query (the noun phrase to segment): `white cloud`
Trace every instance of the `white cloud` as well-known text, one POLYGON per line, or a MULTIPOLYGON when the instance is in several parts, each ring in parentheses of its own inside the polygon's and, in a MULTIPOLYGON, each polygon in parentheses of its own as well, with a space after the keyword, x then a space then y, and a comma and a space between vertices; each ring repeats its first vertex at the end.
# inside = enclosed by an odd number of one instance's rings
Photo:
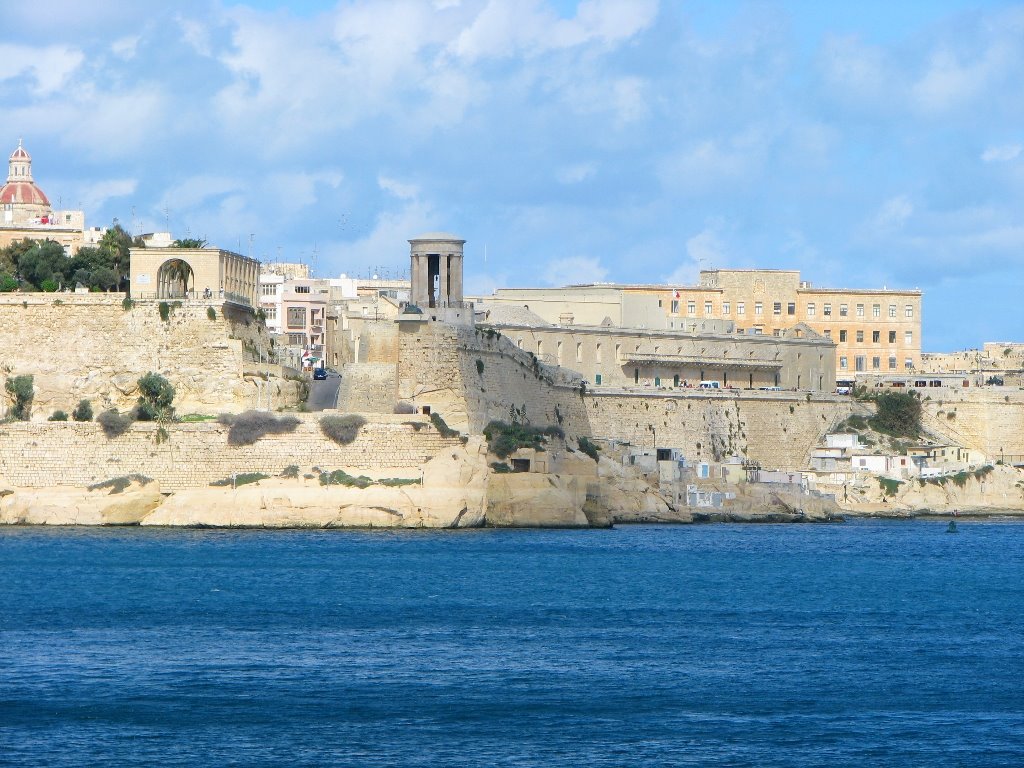
POLYGON ((1001 162, 1007 162, 1016 159, 1024 149, 1020 144, 1006 144, 1008 145, 992 146, 985 149, 981 156, 981 160, 986 163, 1001 162))
POLYGON ((97 212, 111 199, 124 197, 134 194, 138 185, 136 179, 124 178, 116 179, 99 180, 91 183, 79 192, 80 203, 87 214, 97 212))
POLYGON ((67 46, 53 45, 37 48, 29 46, 13 44, 0 44, 0 82, 26 74, 35 81, 34 95, 44 97, 60 90, 66 85, 71 76, 81 65, 86 57, 81 50, 67 46))
POLYGON ((880 208, 874 219, 875 227, 881 230, 890 230, 902 227, 914 212, 914 206, 911 200, 905 195, 901 195, 886 200, 880 208))
POLYGON ((378 186, 383 190, 388 192, 397 198, 407 200, 417 198, 419 191, 417 186, 413 184, 405 183, 382 175, 378 177, 378 186))
POLYGON ((115 56, 126 61, 133 59, 136 55, 141 36, 139 35, 129 35, 117 39, 111 44, 110 49, 115 56))
POLYGON ((593 257, 576 256, 552 260, 545 266, 542 277, 543 282, 553 286, 561 286, 571 284, 602 282, 608 275, 608 270, 602 266, 597 258, 593 257))
POLYGON ((555 177, 559 183, 566 185, 577 184, 593 177, 596 172, 596 166, 592 163, 580 163, 568 166, 564 166, 556 170, 555 177))

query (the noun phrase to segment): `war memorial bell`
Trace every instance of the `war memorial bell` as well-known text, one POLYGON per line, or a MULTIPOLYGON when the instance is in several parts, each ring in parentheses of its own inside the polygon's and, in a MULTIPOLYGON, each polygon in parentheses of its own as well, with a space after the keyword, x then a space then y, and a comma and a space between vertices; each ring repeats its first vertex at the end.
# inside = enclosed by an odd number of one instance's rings
POLYGON ((436 320, 453 324, 473 324, 473 304, 463 300, 463 251, 465 240, 447 233, 433 232, 424 234, 409 240, 411 251, 410 255, 411 303, 422 311, 425 319, 436 320))

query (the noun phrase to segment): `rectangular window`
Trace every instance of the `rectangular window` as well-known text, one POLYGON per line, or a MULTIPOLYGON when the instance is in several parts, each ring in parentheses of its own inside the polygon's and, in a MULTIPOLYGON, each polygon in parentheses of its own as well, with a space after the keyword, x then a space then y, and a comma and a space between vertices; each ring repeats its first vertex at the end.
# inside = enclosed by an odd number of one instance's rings
POLYGON ((556 341, 556 360, 560 366, 563 362, 562 353, 563 343, 560 341, 556 341))
POLYGON ((888 368, 891 370, 897 370, 897 360, 896 356, 890 356, 888 359, 888 368))
POLYGON ((616 344, 615 347, 615 357, 616 361, 621 361, 621 344, 616 344))
POLYGON ((840 307, 840 316, 843 317, 847 317, 848 315, 848 305, 846 304, 841 304, 840 307))
POLYGON ((278 284, 261 284, 261 295, 268 296, 276 296, 278 284))
POLYGON ((892 344, 896 343, 896 335, 897 335, 896 331, 889 331, 888 334, 888 341, 891 345, 892 344))
POLYGON ((595 384, 597 385, 601 385, 602 383, 602 374, 599 373, 595 375, 595 384))
POLYGON ((913 331, 905 331, 904 343, 909 346, 913 344, 913 331))
POLYGON ((263 307, 264 314, 267 320, 277 320, 277 306, 272 306, 270 307, 263 307))
POLYGON ((856 317, 864 317, 864 304, 856 304, 856 317))
POLYGON ((789 302, 787 305, 787 315, 791 316, 795 316, 796 312, 796 306, 795 302, 789 302))
POLYGON ((813 318, 816 314, 816 306, 813 302, 807 304, 807 311, 806 313, 808 318, 813 318))
POLYGON ((889 318, 897 318, 897 307, 893 304, 889 304, 889 318))
POLYGON ((759 316, 763 315, 763 306, 762 302, 755 302, 755 310, 754 312, 755 316, 759 316))
POLYGON ((844 370, 848 370, 848 358, 845 356, 840 356, 840 369, 844 370))
POLYGON ((773 329, 773 336, 777 337, 781 337, 781 329, 775 328, 777 329, 773 329))
POLYGON ((872 331, 872 342, 876 344, 880 342, 880 331, 874 330, 876 331, 872 331))
POLYGON ((582 343, 577 343, 576 348, 576 362, 582 362, 583 358, 582 343))
POLYGON ((863 343, 864 339, 864 331, 860 330, 856 331, 856 342, 859 343, 863 343))
POLYGON ((914 367, 913 362, 911 358, 906 358, 905 361, 905 368, 908 369, 913 369, 914 367))
POLYGON ((294 333, 288 336, 290 346, 305 346, 306 340, 305 334, 300 333, 296 334, 294 333))
POLYGON ((823 306, 823 315, 826 317, 831 317, 832 313, 832 307, 831 303, 825 303, 823 306))
POLYGON ((307 286, 301 285, 296 285, 294 288, 294 292, 298 294, 309 294, 311 291, 310 286, 306 285, 307 286))
POLYGON ((602 343, 597 343, 595 347, 595 359, 598 364, 602 363, 602 343))
POLYGON ((860 372, 864 372, 866 369, 866 356, 856 356, 855 361, 856 371, 860 372))
POLYGON ((726 301, 722 303, 722 311, 723 315, 729 315, 731 311, 731 303, 726 301))
POLYGON ((872 357, 872 370, 880 370, 880 357, 874 356, 876 357, 872 357))
POLYGON ((780 316, 782 312, 782 306, 781 302, 773 302, 773 315, 780 316))
POLYGON ((687 314, 690 316, 695 316, 696 312, 696 305, 695 301, 687 301, 687 314))
POLYGON ((913 318, 914 314, 912 305, 905 305, 905 318, 913 318))
POLYGON ((832 336, 832 332, 831 329, 826 329, 825 328, 824 333, 825 338, 831 340, 832 336))
POLYGON ((287 328, 304 328, 306 325, 306 309, 303 307, 289 307, 287 311, 287 328))
POLYGON ((737 315, 745 315, 745 303, 741 301, 742 302, 737 302, 737 315))
POLYGON ((713 313, 713 303, 710 301, 706 301, 704 305, 704 310, 705 316, 711 316, 713 313))
POLYGON ((873 318, 880 318, 880 304, 874 304, 872 308, 872 314, 873 318))
POLYGON ((843 343, 847 342, 847 330, 841 328, 840 333, 839 340, 842 344, 843 343))
POLYGON ((671 305, 671 314, 678 314, 679 310, 679 300, 672 300, 671 305))

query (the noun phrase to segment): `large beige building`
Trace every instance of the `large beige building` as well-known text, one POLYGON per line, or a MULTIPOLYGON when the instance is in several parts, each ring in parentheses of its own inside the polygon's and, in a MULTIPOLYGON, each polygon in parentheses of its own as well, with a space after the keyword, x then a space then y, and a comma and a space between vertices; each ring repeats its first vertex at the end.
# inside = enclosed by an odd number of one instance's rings
POLYGON ((850 379, 858 372, 891 372, 918 369, 921 361, 921 290, 872 290, 817 288, 802 280, 797 270, 717 270, 701 271, 699 286, 667 290, 663 303, 670 316, 719 318, 734 321, 737 334, 778 335, 802 323, 836 344, 836 374, 838 379, 850 379))
POLYGON ((600 325, 623 328, 780 337, 802 324, 835 345, 835 375, 839 380, 852 379, 857 372, 899 372, 919 369, 921 361, 921 292, 917 290, 867 290, 814 288, 794 270, 718 270, 701 271, 699 286, 675 287, 660 285, 584 285, 553 288, 500 289, 484 300, 488 305, 510 305, 529 309, 547 322, 562 325, 600 325))
POLYGON ((135 299, 156 299, 160 300, 198 298, 223 300, 255 309, 257 305, 257 293, 259 278, 259 261, 223 249, 211 248, 144 247, 131 249, 130 296, 135 299))
POLYGON ((60 243, 68 255, 74 255, 83 243, 85 226, 83 212, 79 210, 53 210, 48 198, 35 182, 32 173, 32 159, 19 140, 19 145, 9 157, 9 172, 6 183, 0 189, 0 248, 21 240, 50 240, 60 243))

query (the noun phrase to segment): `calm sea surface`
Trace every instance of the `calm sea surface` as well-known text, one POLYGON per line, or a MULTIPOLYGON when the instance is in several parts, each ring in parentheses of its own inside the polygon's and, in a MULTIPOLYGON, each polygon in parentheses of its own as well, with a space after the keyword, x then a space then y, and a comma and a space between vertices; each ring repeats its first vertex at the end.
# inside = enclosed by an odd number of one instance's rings
POLYGON ((598 531, 349 532, 10 528, 0 531, 0 763, 4 765, 553 766, 1024 766, 1024 524, 961 522, 958 535, 946 534, 944 522, 871 522, 837 525, 628 527, 598 531))

